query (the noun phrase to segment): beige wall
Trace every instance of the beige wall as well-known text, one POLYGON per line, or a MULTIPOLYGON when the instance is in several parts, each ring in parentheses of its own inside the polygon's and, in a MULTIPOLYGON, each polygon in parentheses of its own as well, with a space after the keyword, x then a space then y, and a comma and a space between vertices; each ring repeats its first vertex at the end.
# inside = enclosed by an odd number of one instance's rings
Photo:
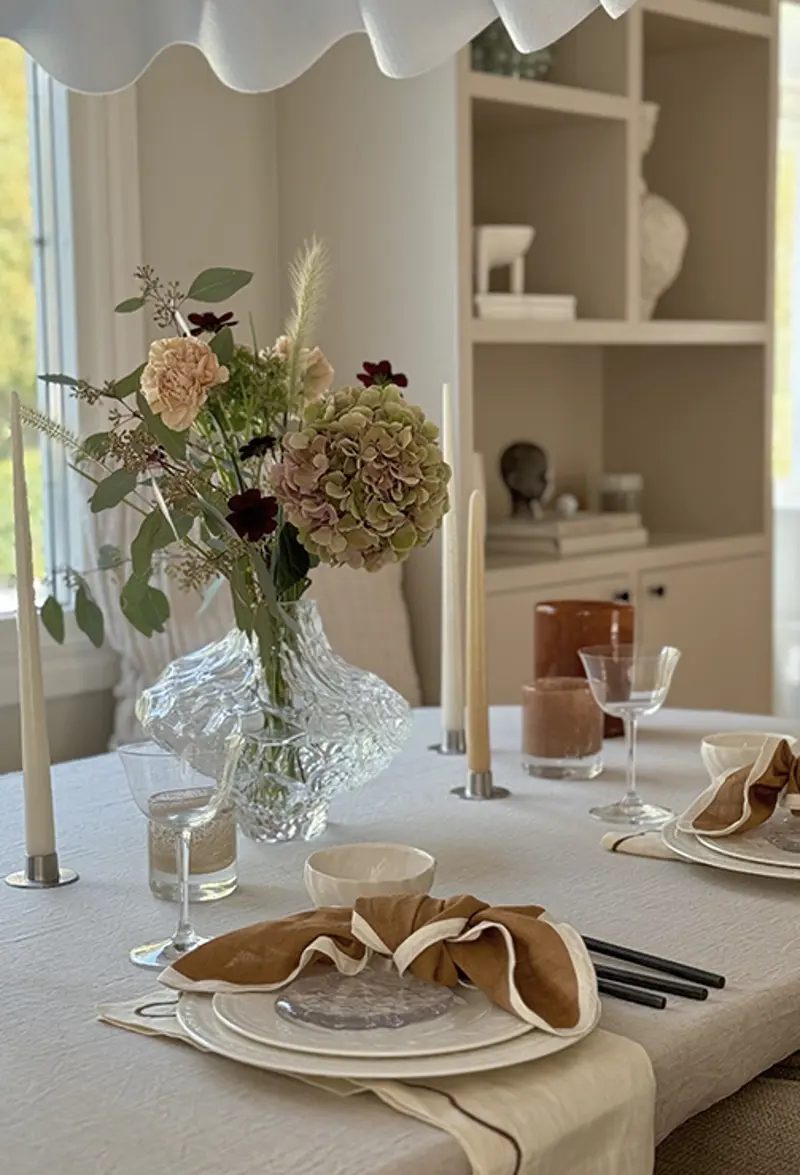
MULTIPOLYGON (((275 99, 273 95, 244 95, 231 91, 219 82, 198 50, 177 45, 160 54, 137 85, 138 149, 141 181, 142 261, 153 265, 164 278, 189 282, 203 268, 221 264, 255 271, 254 282, 231 304, 241 315, 244 329, 250 312, 259 338, 268 343, 279 332, 275 99)), ((105 750, 112 729, 113 699, 110 692, 51 699, 46 709, 53 761, 93 755, 105 750)), ((20 767, 18 707, 0 707, 0 772, 20 767)), ((90 250, 80 248, 85 234, 98 231, 101 220, 81 194, 82 167, 74 167, 76 246, 79 270, 90 250)), ((81 114, 99 98, 74 97, 72 110, 80 124, 81 114)), ((76 145, 79 159, 91 144, 85 139, 76 145)), ((79 285, 92 275, 79 273, 79 285)), ((83 127, 77 126, 74 138, 80 139, 83 127)))

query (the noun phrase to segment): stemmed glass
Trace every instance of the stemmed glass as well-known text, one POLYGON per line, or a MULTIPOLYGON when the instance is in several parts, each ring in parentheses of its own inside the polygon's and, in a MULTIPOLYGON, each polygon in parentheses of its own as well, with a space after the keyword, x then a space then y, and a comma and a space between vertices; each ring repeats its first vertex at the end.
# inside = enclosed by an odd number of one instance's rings
POLYGON ((644 827, 660 827, 674 815, 670 809, 643 802, 636 789, 636 744, 638 719, 657 713, 666 699, 680 655, 679 649, 667 645, 655 654, 641 654, 631 645, 585 647, 579 652, 593 696, 600 707, 606 714, 622 719, 625 732, 627 755, 627 790, 620 802, 590 809, 590 815, 606 822, 644 827))
POLYGON ((164 750, 152 742, 127 745, 118 749, 133 799, 147 818, 177 834, 177 873, 180 896, 180 913, 177 927, 171 939, 138 947, 130 951, 130 960, 138 966, 163 969, 206 941, 195 932, 191 922, 189 908, 189 873, 191 834, 193 830, 205 826, 215 818, 229 798, 242 741, 239 732, 231 734, 212 752, 191 748, 189 757, 181 757, 164 750))

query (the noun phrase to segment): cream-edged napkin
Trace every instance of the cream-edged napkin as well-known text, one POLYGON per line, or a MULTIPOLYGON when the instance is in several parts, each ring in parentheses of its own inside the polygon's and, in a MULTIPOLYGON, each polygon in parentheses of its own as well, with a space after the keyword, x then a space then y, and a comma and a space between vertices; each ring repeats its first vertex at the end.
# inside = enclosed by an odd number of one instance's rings
POLYGON ((467 894, 441 899, 415 893, 358 899, 352 910, 341 907, 304 911, 275 921, 258 923, 208 941, 163 972, 158 981, 178 990, 202 993, 278 990, 315 962, 331 966, 344 975, 358 975, 375 955, 389 959, 398 972, 453 988, 465 981, 483 992, 496 1004, 536 1028, 559 1036, 582 1036, 595 1027, 601 1014, 594 967, 581 937, 570 925, 554 923, 540 906, 492 906, 467 894))
POLYGON ((693 802, 678 819, 677 827, 680 832, 711 837, 721 837, 748 831, 761 825, 772 815, 782 795, 800 791, 800 757, 793 754, 787 740, 765 735, 763 746, 754 763, 722 773, 693 802))
MULTIPOLYGON (((391 1108, 448 1132, 464 1150, 474 1175, 651 1175, 654 1158, 655 1079, 648 1056, 638 1043, 599 1029, 561 1053, 491 1073, 428 1080, 425 1084, 395 1081, 353 1081, 299 1078, 301 1082, 341 1096, 370 1092, 391 1108)), ((106 1023, 146 1035, 178 1039, 195 1046, 175 1017, 179 995, 163 988, 137 1000, 99 1006, 98 1018, 106 1023)))

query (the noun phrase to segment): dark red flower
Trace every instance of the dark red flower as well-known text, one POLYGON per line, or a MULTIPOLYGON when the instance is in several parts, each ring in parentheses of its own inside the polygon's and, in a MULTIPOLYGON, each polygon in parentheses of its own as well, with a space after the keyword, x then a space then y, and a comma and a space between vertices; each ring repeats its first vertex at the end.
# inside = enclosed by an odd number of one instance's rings
POLYGON ((276 443, 276 438, 269 435, 262 436, 253 438, 239 448, 239 455, 242 460, 246 460, 254 456, 260 456, 273 449, 276 443))
POLYGON ((394 373, 391 364, 388 360, 383 360, 377 363, 363 361, 363 372, 358 374, 357 378, 365 388, 373 386, 383 387, 390 385, 394 385, 400 388, 408 387, 408 378, 402 373, 394 373))
POLYGON ((277 523, 278 505, 275 497, 263 497, 259 488, 253 488, 231 496, 227 503, 231 512, 227 516, 227 521, 240 537, 254 543, 258 542, 275 530, 277 523))
POLYGON ((231 328, 239 324, 233 318, 233 312, 227 312, 220 316, 209 311, 200 313, 192 313, 188 315, 189 322, 193 324, 191 331, 191 336, 197 336, 203 333, 210 333, 215 334, 227 326, 231 328))

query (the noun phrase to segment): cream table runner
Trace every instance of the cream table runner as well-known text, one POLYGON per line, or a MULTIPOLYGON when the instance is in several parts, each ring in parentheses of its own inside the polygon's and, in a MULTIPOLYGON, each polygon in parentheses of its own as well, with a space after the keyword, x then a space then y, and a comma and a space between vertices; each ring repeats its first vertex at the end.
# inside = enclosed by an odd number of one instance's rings
MULTIPOLYGON (((654 1154, 653 1119, 655 1084, 650 1062, 642 1047, 622 1037, 599 1030, 564 1053, 492 1073, 430 1080, 423 1085, 397 1081, 349 1081, 300 1079, 339 1097, 368 1091, 393 1109, 448 1132, 461 1146, 475 1175, 651 1175, 654 1154)), ((100 1006, 98 1017, 111 1025, 152 1036, 164 1036, 196 1046, 175 1017, 177 993, 159 990, 125 1003, 100 1006)))
MULTIPOLYGON (((146 888, 145 821, 133 804, 115 756, 55 767, 55 801, 62 861, 81 872, 79 884, 54 892, 13 891, 0 883, 0 957, 6 997, 0 1004, 0 1128, 3 1169, 18 1175, 139 1175, 148 1169, 178 1175, 219 1175, 222 1161, 227 1175, 320 1175, 319 1154, 333 1156, 324 1175, 469 1175, 464 1151, 442 1131, 387 1109, 374 1098, 337 1099, 281 1078, 193 1052, 102 1026, 95 1019, 96 1005, 133 999, 148 980, 127 962, 127 949, 171 932, 176 907, 150 899, 146 888)), ((608 773, 589 784, 534 781, 519 770, 519 711, 503 709, 492 714, 495 775, 515 792, 511 799, 484 806, 461 803, 448 793, 462 778, 464 761, 440 758, 425 749, 439 735, 438 713, 420 712, 410 744, 383 778, 336 803, 330 828, 317 844, 389 840, 417 844, 438 857, 435 894, 475 891, 488 901, 543 904, 553 916, 598 936, 726 973, 729 986, 703 1003, 673 1000, 663 1013, 604 999, 602 1028, 638 1041, 649 1055, 656 1078, 656 1136, 662 1138, 690 1116, 727 1096, 800 1046, 800 929, 797 885, 605 852, 599 845, 602 828, 585 814, 590 804, 616 800, 624 785, 622 744, 608 744, 608 773)), ((673 712, 643 723, 639 762, 642 794, 683 811, 707 780, 699 755, 699 737, 720 730, 775 729, 774 718, 673 712)), ((242 889, 233 898, 196 908, 198 927, 208 935, 306 906, 301 876, 308 845, 256 846, 241 842, 242 889)), ((18 775, 0 780, 0 856, 7 871, 22 862, 21 782, 18 775)))

